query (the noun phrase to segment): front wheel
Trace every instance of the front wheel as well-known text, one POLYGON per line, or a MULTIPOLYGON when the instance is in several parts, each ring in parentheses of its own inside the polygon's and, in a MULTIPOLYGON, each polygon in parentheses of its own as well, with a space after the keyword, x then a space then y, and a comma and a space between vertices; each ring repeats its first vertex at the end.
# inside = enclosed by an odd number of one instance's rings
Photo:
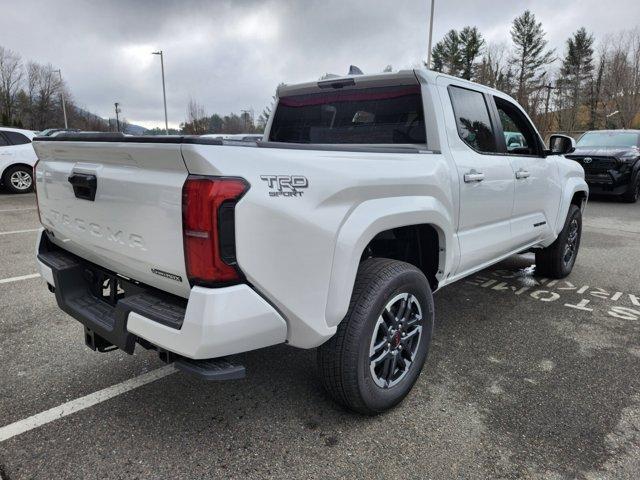
POLYGON ((3 178, 3 183, 8 190, 13 193, 27 193, 33 191, 33 183, 32 170, 24 166, 18 165, 8 168, 6 171, 3 178))
POLYGON ((582 213, 579 207, 575 205, 571 205, 563 229, 554 243, 550 246, 536 252, 536 273, 555 279, 561 279, 567 277, 571 272, 575 263, 580 245, 582 229, 582 213))
POLYGON ((393 407, 404 399, 418 378, 427 356, 432 335, 434 311, 431 289, 425 276, 418 268, 403 262, 378 258, 365 260, 359 268, 348 313, 339 326, 335 335, 318 349, 318 365, 324 386, 335 401, 352 410, 367 415, 375 415, 393 407))

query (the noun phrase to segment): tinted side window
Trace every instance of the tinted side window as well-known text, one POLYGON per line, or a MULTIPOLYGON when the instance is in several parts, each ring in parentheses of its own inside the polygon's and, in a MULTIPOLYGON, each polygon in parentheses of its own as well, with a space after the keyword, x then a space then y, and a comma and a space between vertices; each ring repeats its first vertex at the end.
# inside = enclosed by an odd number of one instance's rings
POLYGON ((4 133, 8 138, 11 143, 15 145, 27 144, 32 142, 24 135, 16 132, 6 131, 4 133))
POLYGON ((539 143, 536 139, 537 136, 534 129, 527 119, 522 113, 519 108, 508 101, 498 97, 494 97, 504 135, 507 152, 516 155, 534 155, 539 153, 538 150, 539 143))
POLYGON ((458 87, 451 86, 449 90, 457 125, 458 132, 462 140, 472 148, 480 152, 497 152, 495 137, 491 122, 488 108, 483 94, 479 92, 458 87))
POLYGON ((8 144, 8 143, 4 137, 1 131, 0 133, 0 147, 7 146, 8 144))

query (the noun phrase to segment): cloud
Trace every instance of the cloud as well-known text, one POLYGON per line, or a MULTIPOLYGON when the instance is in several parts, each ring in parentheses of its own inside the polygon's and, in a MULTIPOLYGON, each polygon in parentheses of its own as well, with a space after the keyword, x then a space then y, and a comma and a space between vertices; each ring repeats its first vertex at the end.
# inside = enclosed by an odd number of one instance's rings
MULTIPOLYGON (((111 115, 114 102, 118 101, 127 120, 148 125, 163 125, 162 96, 159 59, 150 53, 161 48, 165 53, 168 110, 170 123, 176 125, 184 120, 187 101, 191 96, 203 104, 208 112, 227 113, 253 107, 257 115, 269 102, 279 82, 291 83, 316 79, 326 72, 345 73, 351 63, 368 72, 379 72, 389 63, 398 69, 418 66, 426 55, 428 15, 428 0, 235 0, 133 1, 59 0, 54 7, 43 10, 41 2, 23 0, 18 8, 5 8, 0 19, 0 44, 18 52, 25 58, 52 64, 61 69, 77 103, 103 116, 111 115)), ((434 41, 451 29, 476 24, 491 42, 508 42, 510 22, 526 8, 530 8, 543 23, 551 46, 562 53, 567 36, 582 25, 601 38, 620 29, 634 27, 640 14, 640 4, 635 0, 616 0, 615 6, 596 0, 562 2, 543 0, 478 2, 470 0, 436 1, 434 41)))

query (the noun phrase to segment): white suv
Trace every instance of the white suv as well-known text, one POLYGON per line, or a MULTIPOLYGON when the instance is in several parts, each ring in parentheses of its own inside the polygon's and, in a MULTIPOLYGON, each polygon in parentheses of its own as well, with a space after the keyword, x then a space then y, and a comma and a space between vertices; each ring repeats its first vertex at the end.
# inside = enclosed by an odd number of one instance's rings
POLYGON ((31 143, 35 135, 32 131, 19 129, 0 127, 0 181, 6 189, 13 193, 26 193, 32 191, 33 187, 32 170, 37 158, 31 143))

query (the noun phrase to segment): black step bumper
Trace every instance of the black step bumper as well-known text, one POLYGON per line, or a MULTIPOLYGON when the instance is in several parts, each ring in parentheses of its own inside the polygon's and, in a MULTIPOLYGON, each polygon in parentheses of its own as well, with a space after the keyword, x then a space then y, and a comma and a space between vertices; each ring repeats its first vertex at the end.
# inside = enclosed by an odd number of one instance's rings
POLYGON ((134 352, 137 337, 126 330, 129 313, 133 312, 172 328, 180 329, 184 319, 187 301, 179 297, 164 293, 135 281, 117 275, 117 274, 78 257, 54 245, 43 235, 37 259, 50 268, 53 276, 56 300, 60 308, 85 326, 85 340, 88 346, 95 350, 104 351, 117 347, 130 354, 134 352))

